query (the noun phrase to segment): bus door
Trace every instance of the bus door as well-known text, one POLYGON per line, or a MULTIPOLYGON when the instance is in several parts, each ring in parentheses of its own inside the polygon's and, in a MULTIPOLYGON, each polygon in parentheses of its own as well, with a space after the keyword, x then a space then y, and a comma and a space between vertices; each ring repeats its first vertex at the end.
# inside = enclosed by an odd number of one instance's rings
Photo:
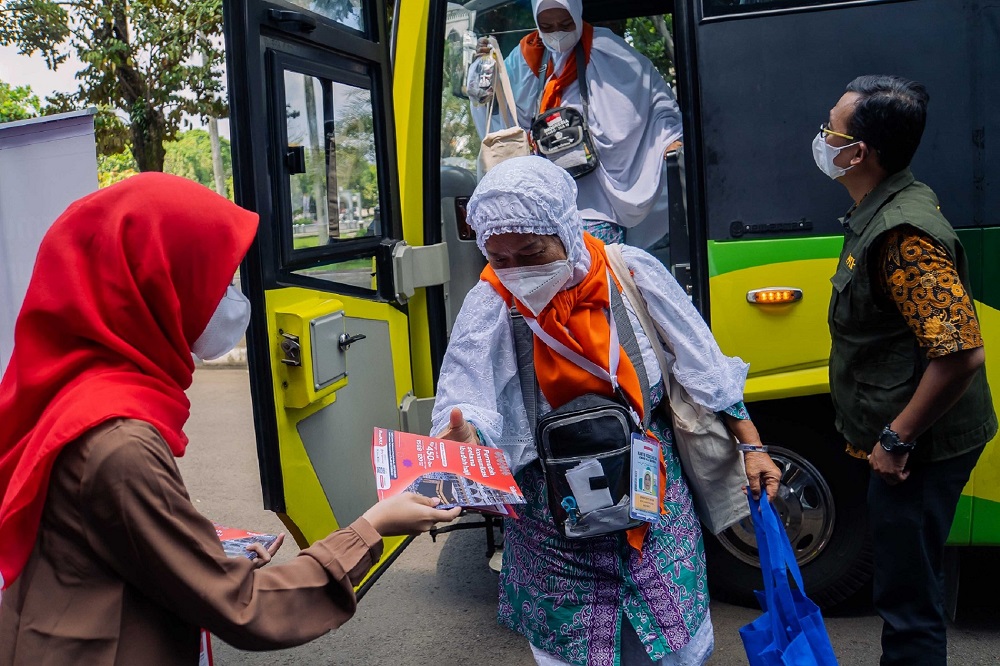
MULTIPOLYGON (((421 432, 429 430, 429 399, 414 400, 411 355, 411 330, 426 330, 426 315, 411 310, 408 303, 420 287, 447 281, 447 258, 442 247, 409 246, 403 243, 397 180, 386 10, 382 0, 346 0, 342 2, 227 0, 224 4, 236 202, 260 215, 259 233, 241 268, 241 282, 254 307, 248 335, 248 354, 264 506, 278 513, 302 547, 355 520, 377 500, 370 456, 373 426, 421 432)), ((385 554, 374 575, 397 555, 406 540, 386 539, 385 554)))
MULTIPOLYGON (((989 173, 984 137, 996 132, 997 10, 988 2, 955 3, 949 0, 700 0, 677 4, 679 56, 692 66, 679 68, 685 116, 688 204, 693 233, 694 294, 723 350, 751 364, 745 398, 773 458, 783 467, 782 514, 813 599, 826 606, 847 598, 867 580, 872 560, 864 538, 867 464, 849 459, 835 430, 828 392, 829 335, 826 320, 833 276, 844 236, 840 220, 852 202, 843 188, 815 168, 810 144, 848 83, 859 75, 893 73, 926 83, 931 95, 928 124, 913 164, 914 174, 938 193, 943 211, 960 233, 987 223, 989 173)), ((720 535, 723 548, 708 538, 709 560, 726 564, 712 569, 712 585, 738 589, 758 563, 752 529, 747 524, 720 535)), ((957 533, 969 534, 968 512, 960 512, 957 533)), ((997 311, 977 304, 991 318, 997 311)))

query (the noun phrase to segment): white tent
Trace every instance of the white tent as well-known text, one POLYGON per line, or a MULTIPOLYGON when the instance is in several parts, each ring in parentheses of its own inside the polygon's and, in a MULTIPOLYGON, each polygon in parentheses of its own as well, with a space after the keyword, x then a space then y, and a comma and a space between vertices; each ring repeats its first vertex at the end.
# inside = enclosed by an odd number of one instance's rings
POLYGON ((94 109, 0 124, 0 373, 2 373, 12 352, 14 323, 29 282, 39 244, 46 231, 67 206, 75 200, 96 190, 98 186, 96 145, 94 133, 94 109))

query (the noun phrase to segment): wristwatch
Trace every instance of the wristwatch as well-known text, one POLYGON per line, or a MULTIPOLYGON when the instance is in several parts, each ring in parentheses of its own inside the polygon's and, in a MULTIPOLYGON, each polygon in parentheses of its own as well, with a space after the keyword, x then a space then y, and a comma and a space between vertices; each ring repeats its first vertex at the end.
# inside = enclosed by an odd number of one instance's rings
POLYGON ((895 431, 891 429, 890 425, 886 425, 881 432, 879 438, 879 443, 886 452, 893 453, 911 453, 916 447, 916 442, 903 442, 900 437, 895 431))

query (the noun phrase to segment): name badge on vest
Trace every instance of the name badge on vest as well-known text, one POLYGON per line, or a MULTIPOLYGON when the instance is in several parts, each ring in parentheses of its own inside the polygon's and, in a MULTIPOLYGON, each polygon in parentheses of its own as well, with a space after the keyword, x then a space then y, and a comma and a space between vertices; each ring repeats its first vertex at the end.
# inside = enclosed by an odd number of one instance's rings
POLYGON ((633 433, 631 444, 631 503, 630 516, 635 519, 653 523, 657 522, 660 516, 659 507, 659 468, 660 446, 658 442, 640 433, 633 433))

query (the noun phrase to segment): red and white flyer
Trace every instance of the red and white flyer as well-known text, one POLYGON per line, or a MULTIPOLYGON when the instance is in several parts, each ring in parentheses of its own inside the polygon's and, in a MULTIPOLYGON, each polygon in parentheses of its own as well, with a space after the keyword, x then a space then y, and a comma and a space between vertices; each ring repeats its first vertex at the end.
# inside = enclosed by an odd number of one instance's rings
POLYGON ((441 499, 441 508, 458 507, 516 517, 512 505, 526 503, 523 495, 512 475, 502 451, 498 449, 381 428, 374 428, 372 458, 379 500, 404 492, 411 492, 441 499))

